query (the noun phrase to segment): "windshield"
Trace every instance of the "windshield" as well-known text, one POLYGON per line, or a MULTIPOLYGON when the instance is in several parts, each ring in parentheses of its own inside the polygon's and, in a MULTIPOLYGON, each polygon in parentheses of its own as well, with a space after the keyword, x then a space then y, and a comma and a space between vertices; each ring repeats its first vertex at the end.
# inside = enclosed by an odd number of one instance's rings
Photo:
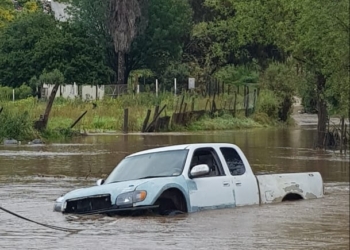
POLYGON ((108 177, 105 182, 106 183, 118 182, 146 178, 167 177, 172 176, 176 176, 181 175, 187 156, 188 150, 173 150, 171 151, 167 151, 151 153, 129 157, 122 160, 112 172, 108 177))

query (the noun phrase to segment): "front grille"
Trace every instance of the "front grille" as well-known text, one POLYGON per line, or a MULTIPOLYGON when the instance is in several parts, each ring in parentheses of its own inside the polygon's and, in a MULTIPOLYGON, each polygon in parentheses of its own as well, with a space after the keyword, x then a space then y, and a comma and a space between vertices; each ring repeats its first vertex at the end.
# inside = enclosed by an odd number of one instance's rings
POLYGON ((106 195, 101 195, 85 197, 81 198, 67 200, 66 208, 64 212, 67 213, 84 213, 98 210, 111 208, 111 201, 110 194, 104 194, 106 195))

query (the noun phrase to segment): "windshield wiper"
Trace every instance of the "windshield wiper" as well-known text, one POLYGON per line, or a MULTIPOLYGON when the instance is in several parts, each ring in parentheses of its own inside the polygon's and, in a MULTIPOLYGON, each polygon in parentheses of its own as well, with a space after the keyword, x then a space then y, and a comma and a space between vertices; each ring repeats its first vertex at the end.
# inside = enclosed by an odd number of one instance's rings
POLYGON ((173 177, 170 175, 165 175, 161 176, 157 175, 159 176, 149 176, 138 178, 139 179, 144 179, 153 178, 168 177, 173 177))

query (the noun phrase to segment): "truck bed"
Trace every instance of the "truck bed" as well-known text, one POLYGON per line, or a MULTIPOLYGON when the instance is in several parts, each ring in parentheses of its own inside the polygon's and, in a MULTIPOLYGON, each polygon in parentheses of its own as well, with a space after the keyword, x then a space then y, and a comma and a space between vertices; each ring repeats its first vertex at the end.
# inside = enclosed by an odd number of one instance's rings
POLYGON ((260 203, 262 204, 279 202, 287 200, 310 199, 323 197, 324 193, 323 181, 321 175, 317 172, 307 172, 305 173, 296 173, 276 174, 256 175, 260 196, 260 203))

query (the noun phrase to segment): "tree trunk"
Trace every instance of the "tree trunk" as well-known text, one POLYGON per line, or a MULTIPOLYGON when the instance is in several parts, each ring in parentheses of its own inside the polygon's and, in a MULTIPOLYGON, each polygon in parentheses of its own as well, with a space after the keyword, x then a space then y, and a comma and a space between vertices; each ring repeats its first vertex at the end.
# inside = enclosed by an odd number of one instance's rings
POLYGON ((46 129, 48 121, 49 115, 51 111, 54 100, 56 96, 56 94, 60 85, 61 84, 56 83, 50 95, 48 103, 46 107, 45 112, 43 116, 41 115, 39 120, 35 122, 35 126, 34 124, 35 129, 42 131, 42 130, 46 129))
POLYGON ((317 77, 317 105, 318 113, 317 138, 316 147, 319 148, 324 148, 325 144, 326 128, 328 117, 327 104, 324 98, 325 91, 326 79, 322 74, 318 74, 317 77))
POLYGON ((125 84, 127 83, 126 74, 125 76, 126 70, 126 64, 125 57, 125 53, 121 51, 119 51, 118 54, 118 63, 117 68, 118 66, 117 75, 117 84, 125 84))

